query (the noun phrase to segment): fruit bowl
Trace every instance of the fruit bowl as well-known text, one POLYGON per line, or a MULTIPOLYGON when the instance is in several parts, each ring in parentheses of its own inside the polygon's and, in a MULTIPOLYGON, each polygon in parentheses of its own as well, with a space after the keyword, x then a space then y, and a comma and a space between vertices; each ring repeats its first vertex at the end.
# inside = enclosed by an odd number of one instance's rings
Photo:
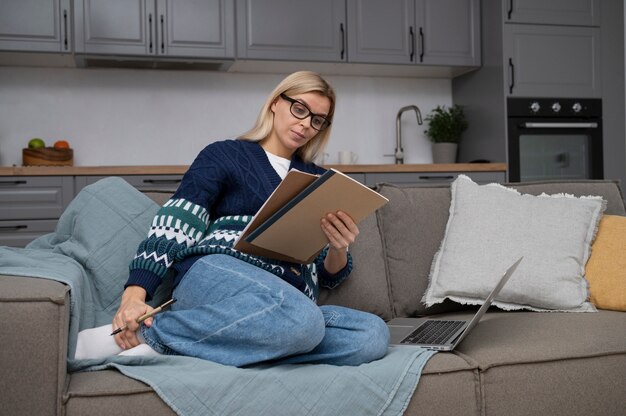
POLYGON ((64 148, 44 147, 42 148, 26 148, 22 149, 23 163, 24 166, 73 166, 73 149, 69 148, 64 148))

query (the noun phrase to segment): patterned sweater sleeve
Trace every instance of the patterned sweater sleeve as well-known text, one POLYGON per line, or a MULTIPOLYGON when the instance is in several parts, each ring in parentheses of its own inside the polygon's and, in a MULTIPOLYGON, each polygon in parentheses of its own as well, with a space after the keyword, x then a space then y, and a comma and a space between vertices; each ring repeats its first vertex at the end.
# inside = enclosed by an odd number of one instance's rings
POLYGON ((348 277, 352 270, 353 266, 351 253, 347 253, 348 258, 346 266, 336 273, 332 274, 327 271, 324 266, 324 260, 328 251, 328 247, 326 247, 315 260, 315 263, 317 271, 319 285, 326 288, 333 289, 343 282, 348 277))
POLYGON ((129 278, 125 286, 137 285, 143 287, 147 292, 147 296, 150 300, 158 287, 166 276, 168 271, 174 262, 178 253, 195 245, 200 241, 206 232, 209 220, 209 214, 206 207, 210 207, 223 186, 223 176, 213 171, 210 179, 201 174, 207 163, 206 157, 201 153, 184 176, 178 189, 171 199, 166 202, 158 211, 154 218, 146 239, 141 242, 134 258, 129 267, 129 278))

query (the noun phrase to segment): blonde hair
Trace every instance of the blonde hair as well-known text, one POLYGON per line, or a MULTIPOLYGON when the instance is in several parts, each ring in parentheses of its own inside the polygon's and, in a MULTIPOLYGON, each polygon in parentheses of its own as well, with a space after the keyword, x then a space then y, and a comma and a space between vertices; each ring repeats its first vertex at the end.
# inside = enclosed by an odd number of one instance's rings
MULTIPOLYGON (((300 71, 291 74, 281 81, 267 98, 262 108, 255 124, 249 131, 240 136, 240 139, 252 141, 260 141, 266 138, 271 132, 273 128, 273 113, 271 110, 271 106, 281 94, 294 95, 315 92, 327 97, 330 101, 330 110, 325 118, 332 123, 334 113, 336 97, 333 88, 319 74, 309 71, 300 71)), ((296 150, 296 154, 301 157, 304 162, 312 162, 318 154, 322 153, 330 137, 331 124, 328 128, 319 132, 305 145, 296 150)))

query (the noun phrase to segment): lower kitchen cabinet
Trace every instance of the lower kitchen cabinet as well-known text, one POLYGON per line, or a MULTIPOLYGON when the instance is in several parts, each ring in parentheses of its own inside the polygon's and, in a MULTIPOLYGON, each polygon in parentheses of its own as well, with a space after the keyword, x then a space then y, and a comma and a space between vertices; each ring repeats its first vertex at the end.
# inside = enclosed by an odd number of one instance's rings
POLYGON ((74 197, 73 177, 69 176, 25 177, 0 177, 0 245, 22 247, 35 238, 53 231, 60 216, 74 197))
MULTIPOLYGON (((142 191, 152 190, 169 191, 175 191, 180 183, 183 175, 122 175, 124 176, 118 176, 126 181, 134 187, 142 191)), ((74 180, 76 192, 77 193, 86 186, 94 183, 109 176, 76 176, 74 180)))
MULTIPOLYGON (((59 218, 75 196, 85 187, 110 175, 68 175, 66 176, 0 176, 0 246, 23 247, 36 238, 54 231, 59 218)), ((438 184, 450 182, 462 173, 468 176, 478 183, 505 182, 505 171, 490 171, 488 172, 350 172, 346 174, 367 186, 373 187, 380 183, 392 183, 400 186, 438 184)), ((118 175, 137 189, 144 191, 176 191, 182 179, 182 174, 165 175, 161 174, 138 175, 118 175)))
POLYGON ((393 172, 371 173, 365 173, 363 183, 371 187, 381 183, 388 183, 400 185, 420 185, 439 184, 452 182, 459 174, 463 174, 469 177, 478 184, 495 183, 501 183, 506 181, 505 172, 494 171, 492 172, 393 172))

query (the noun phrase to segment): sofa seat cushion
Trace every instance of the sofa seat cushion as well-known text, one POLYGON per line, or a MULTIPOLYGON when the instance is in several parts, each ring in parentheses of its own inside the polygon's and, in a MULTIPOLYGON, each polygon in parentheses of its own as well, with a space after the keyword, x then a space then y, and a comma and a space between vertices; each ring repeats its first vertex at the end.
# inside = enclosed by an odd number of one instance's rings
POLYGON ((488 312, 479 324, 459 346, 455 352, 480 368, 480 382, 484 415, 526 415, 530 414, 575 415, 601 414, 606 415, 624 415, 626 410, 624 395, 626 388, 626 316, 623 312, 607 311, 585 314, 557 313, 507 312, 488 312))
POLYGON ((165 404, 150 386, 134 379, 127 377, 115 370, 103 370, 99 371, 78 373, 71 374, 69 383, 63 399, 66 416, 81 416, 85 415, 96 416, 100 415, 107 416, 114 414, 126 414, 129 409, 140 409, 139 413, 148 415, 175 415, 175 413, 169 406, 165 404))
MULTIPOLYGON (((124 409, 141 409, 141 414, 160 415, 173 415, 174 413, 149 386, 141 382, 127 377, 114 369, 72 374, 64 399, 65 414, 68 416, 124 414, 124 409)), ((410 403, 405 415, 441 414, 469 415, 476 416, 480 415, 480 399, 478 369, 461 357, 443 352, 430 359, 422 372, 418 388, 410 403), (454 397, 442 396, 442 392, 448 389, 455 391, 454 397)))
MULTIPOLYGON (((596 313, 544 313, 522 312, 503 312, 492 310, 487 313, 478 325, 457 348, 458 352, 470 358, 482 370, 497 366, 525 363, 595 357, 603 355, 626 354, 626 313, 611 311, 600 311, 596 313)), ((464 315, 445 315, 453 318, 464 315)))
POLYGON ((405 416, 430 415, 437 415, 476 416, 480 415, 481 404, 479 371, 476 365, 468 363, 463 357, 450 353, 438 353, 431 358, 423 370, 416 390, 408 405, 405 416), (451 391, 455 393, 451 395, 446 393, 451 391))

